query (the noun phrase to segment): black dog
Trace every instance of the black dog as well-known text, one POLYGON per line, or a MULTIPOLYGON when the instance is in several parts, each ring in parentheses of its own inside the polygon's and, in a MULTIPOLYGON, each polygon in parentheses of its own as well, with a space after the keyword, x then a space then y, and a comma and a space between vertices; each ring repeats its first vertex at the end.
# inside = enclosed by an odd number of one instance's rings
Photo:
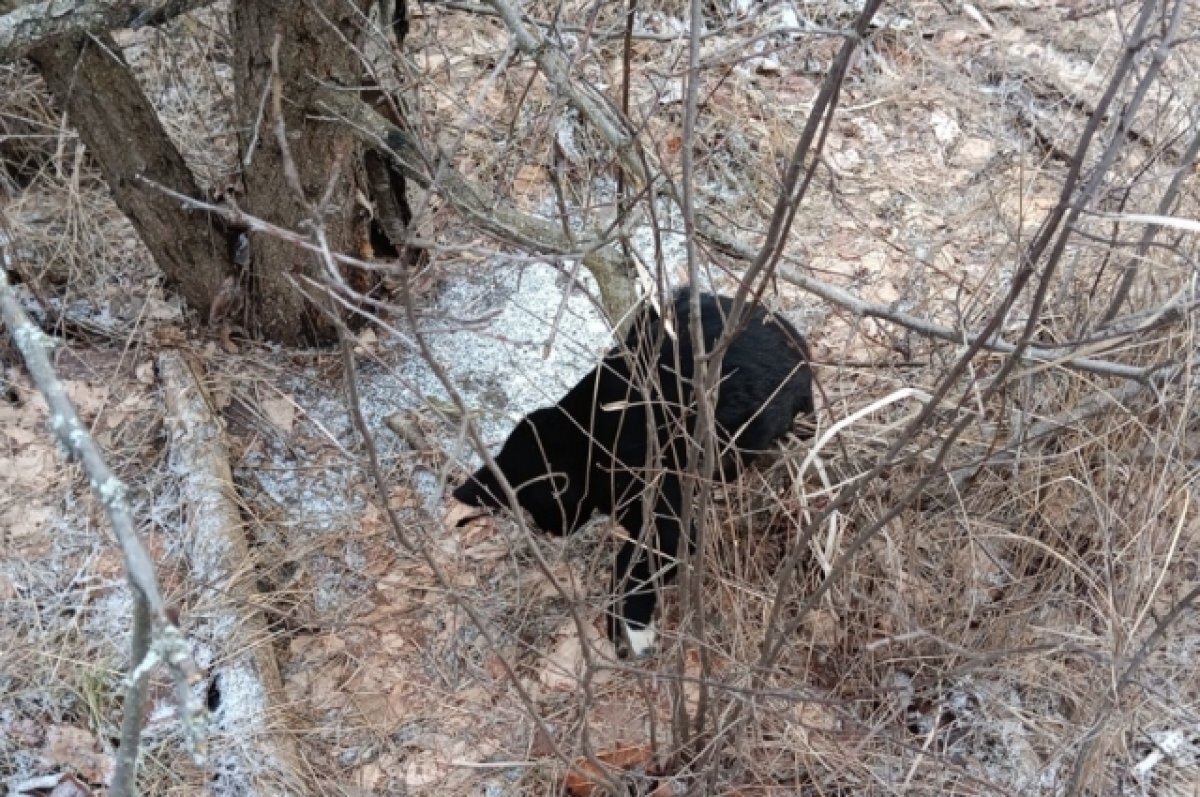
MULTIPOLYGON (((689 292, 686 288, 675 295, 672 309, 673 335, 654 311, 642 311, 621 347, 616 348, 554 406, 538 409, 520 421, 494 460, 525 510, 540 529, 560 536, 574 532, 596 511, 612 516, 632 535, 619 552, 612 583, 619 608, 609 616, 608 635, 622 653, 625 641, 637 657, 652 651, 655 637, 652 622, 657 599, 654 581, 672 579, 681 532, 682 494, 680 474, 686 463, 686 437, 695 429, 695 407, 692 382, 694 362, 689 323, 689 292), (642 534, 648 495, 654 533, 642 534)), ((799 333, 785 320, 754 306, 723 357, 715 414, 722 477, 729 478, 790 429, 796 416, 814 411, 807 346, 799 333)), ((492 509, 509 505, 496 474, 484 466, 453 493, 459 502, 492 509)), ((711 351, 721 334, 733 300, 702 293, 700 300, 705 351, 711 351)))

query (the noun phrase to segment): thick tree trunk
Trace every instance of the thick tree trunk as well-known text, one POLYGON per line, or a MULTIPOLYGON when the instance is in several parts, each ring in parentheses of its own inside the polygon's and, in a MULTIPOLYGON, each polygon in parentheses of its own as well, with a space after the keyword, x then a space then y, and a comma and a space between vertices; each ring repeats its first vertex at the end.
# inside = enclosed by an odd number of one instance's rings
MULTIPOLYGON (((314 221, 324 229, 330 248, 344 253, 354 250, 352 184, 361 160, 359 147, 341 126, 310 117, 318 109, 313 98, 322 86, 360 86, 363 66, 351 45, 360 45, 370 0, 315 0, 299 3, 288 0, 235 0, 233 7, 233 38, 236 44, 235 73, 240 137, 249 212, 297 230, 314 221), (304 195, 301 199, 286 175, 287 160, 278 140, 272 85, 272 51, 277 47, 282 113, 288 152, 304 195), (332 199, 323 209, 323 218, 312 220, 310 208, 318 206, 326 195, 332 199)), ((336 327, 299 291, 301 287, 313 297, 312 287, 296 277, 307 276, 324 283, 320 259, 285 242, 257 235, 252 244, 254 283, 251 299, 263 333, 270 339, 289 344, 324 342, 333 339, 336 327)))
POLYGON ((139 176, 190 196, 199 196, 199 189, 190 170, 162 127, 156 113, 120 55, 120 49, 108 35, 98 35, 93 38, 68 38, 37 47, 28 53, 99 166, 119 208, 127 216, 172 286, 204 319, 229 265, 225 240, 206 213, 184 210, 177 202, 133 182, 139 176))

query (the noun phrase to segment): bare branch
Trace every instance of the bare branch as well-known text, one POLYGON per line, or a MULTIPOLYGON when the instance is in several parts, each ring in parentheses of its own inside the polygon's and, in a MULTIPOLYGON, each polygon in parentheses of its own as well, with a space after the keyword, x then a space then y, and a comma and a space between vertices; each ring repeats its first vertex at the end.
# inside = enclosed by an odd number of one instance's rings
POLYGON ((556 92, 567 99, 595 128, 616 153, 623 167, 644 184, 650 183, 651 176, 644 167, 637 140, 628 131, 625 121, 607 97, 593 88, 583 86, 570 78, 570 64, 558 49, 547 44, 546 40, 526 26, 518 9, 507 0, 489 0, 490 5, 494 8, 505 24, 519 49, 536 63, 539 69, 556 92))
POLYGON ((6 272, 10 242, 5 232, 0 231, 0 315, 49 409, 50 428, 70 457, 80 462, 90 486, 105 509, 120 548, 127 577, 135 599, 131 648, 131 673, 125 698, 121 742, 110 794, 120 797, 134 794, 140 731, 149 675, 158 663, 165 664, 174 680, 182 725, 192 753, 199 762, 205 755, 206 710, 190 688, 196 670, 181 632, 169 615, 159 588, 154 566, 135 529, 126 496, 126 487, 107 466, 103 453, 81 421, 47 355, 54 344, 24 312, 9 285, 6 272))
POLYGON ((0 18, 0 62, 12 61, 25 55, 32 50, 55 39, 81 34, 105 32, 114 29, 161 23, 186 12, 210 4, 213 0, 160 0, 156 2, 131 2, 127 0, 92 0, 84 2, 65 2, 57 0, 20 4, 11 0, 0 0, 0 11, 5 12, 0 18))
MULTIPOLYGON (((1126 300, 1139 270, 1138 263, 1143 261, 1159 230, 1159 224, 1168 221, 1164 219, 1158 223, 1151 222, 1144 231, 1136 250, 1123 265, 1121 279, 1100 322, 1102 327, 1112 321, 1126 300)), ((1155 215, 1161 218, 1169 215, 1176 203, 1185 180, 1193 171, 1193 166, 1200 153, 1200 127, 1197 128, 1187 148, 1156 208, 1155 215)), ((1135 220, 1143 220, 1139 215, 1135 220)))
POLYGON ((254 738, 255 745, 235 747, 239 768, 261 792, 284 786, 289 793, 302 793, 307 789, 294 739, 278 719, 288 710, 278 666, 254 568, 245 567, 252 558, 245 533, 247 529, 236 502, 228 451, 200 363, 171 348, 158 356, 157 367, 166 412, 164 425, 170 441, 170 457, 180 475, 180 496, 187 506, 187 552, 190 571, 205 588, 223 597, 194 632, 195 639, 216 645, 223 653, 207 672, 210 681, 218 679, 223 702, 246 706, 245 711, 221 715, 218 731, 229 736, 254 738))
MULTIPOLYGON (((870 303, 841 288, 815 279, 793 268, 781 267, 777 272, 781 278, 857 315, 882 319, 913 330, 927 336, 963 345, 970 345, 978 339, 978 335, 965 335, 961 332, 903 312, 886 305, 870 303)), ((1128 379, 1145 379, 1148 369, 1085 356, 1078 348, 1070 349, 1029 346, 1021 352, 1021 358, 1028 362, 1054 363, 1077 370, 1107 376, 1116 376, 1128 379)), ((1017 350, 1017 346, 1004 340, 997 335, 985 341, 982 348, 1004 354, 1011 354, 1017 350)))

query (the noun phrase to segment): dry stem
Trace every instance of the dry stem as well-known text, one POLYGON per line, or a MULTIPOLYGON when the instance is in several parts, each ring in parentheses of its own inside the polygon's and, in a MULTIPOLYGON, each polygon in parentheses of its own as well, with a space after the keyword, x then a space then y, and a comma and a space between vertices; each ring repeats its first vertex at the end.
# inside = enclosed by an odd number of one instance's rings
MULTIPOLYGON (((181 722, 190 751, 199 764, 204 758, 206 747, 206 710, 190 686, 197 673, 183 635, 168 613, 160 591, 153 564, 134 527, 126 496, 126 487, 108 467, 102 451, 80 419, 47 355, 54 344, 25 314, 8 283, 6 272, 10 242, 6 238, 0 241, 0 315, 50 411, 50 428, 68 454, 81 463, 91 488, 105 509, 118 543, 134 601, 130 664, 119 750, 110 793, 116 797, 129 797, 137 792, 135 784, 143 709, 151 673, 158 664, 165 664, 174 683, 181 722)), ((2 225, 0 235, 7 235, 2 225)))

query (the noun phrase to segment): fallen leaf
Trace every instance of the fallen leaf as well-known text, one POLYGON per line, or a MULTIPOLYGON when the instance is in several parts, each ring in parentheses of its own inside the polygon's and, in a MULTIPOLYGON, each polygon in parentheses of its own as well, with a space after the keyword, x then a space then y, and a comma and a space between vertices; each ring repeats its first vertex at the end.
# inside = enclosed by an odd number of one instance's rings
POLYGON ((443 524, 447 527, 452 529, 466 523, 472 524, 467 528, 474 528, 477 524, 488 523, 493 523, 492 518, 484 513, 480 508, 461 503, 455 500, 450 500, 448 509, 443 516, 443 524))
MULTIPOLYGON (((565 792, 572 797, 592 797, 598 785, 604 781, 604 774, 597 766, 587 759, 578 759, 564 779, 565 792)), ((613 769, 627 771, 634 769, 645 771, 652 759, 652 751, 649 745, 643 744, 612 749, 598 754, 595 759, 613 769)))
POLYGON ((552 690, 573 690, 579 687, 584 665, 581 640, 578 636, 572 635, 558 642, 551 653, 546 658, 538 677, 543 685, 552 690))
MULTIPOLYGON (((398 718, 405 715, 401 713, 393 713, 394 704, 391 695, 360 691, 349 694, 350 701, 360 714, 363 726, 382 734, 386 734, 392 731, 398 723, 398 718)), ((352 688, 356 686, 352 681, 346 688, 352 688)))
POLYGON ((160 321, 177 321, 182 320, 182 314, 177 304, 151 297, 146 299, 143 304, 143 317, 149 320, 160 321))
POLYGON ((42 745, 44 729, 40 723, 28 718, 20 718, 11 722, 6 726, 5 730, 10 739, 25 747, 36 747, 42 745))
POLYGON ((66 725, 53 725, 47 729, 45 742, 41 751, 41 756, 44 762, 52 766, 70 767, 89 782, 107 784, 112 777, 114 761, 110 756, 101 752, 96 738, 86 730, 66 725))
POLYGON ((545 182, 545 169, 539 165, 526 164, 520 167, 514 181, 514 192, 518 197, 529 198, 539 195, 545 182))
POLYGON ((70 773, 65 773, 57 785, 53 788, 47 797, 90 797, 93 793, 86 785, 82 783, 70 773))
POLYGON ((395 510, 415 508, 421 506, 421 500, 414 491, 406 485, 394 485, 391 490, 388 499, 388 503, 389 509, 395 510))
POLYGON ((188 333, 183 328, 172 326, 155 326, 151 327, 149 335, 150 339, 156 347, 186 346, 189 340, 188 333))
POLYGON ((383 768, 376 762, 370 762, 358 768, 352 772, 351 777, 352 782, 357 786, 368 791, 374 791, 377 786, 381 784, 385 776, 383 768))
POLYGON ((507 677, 507 671, 499 655, 490 652, 486 660, 486 669, 490 677, 494 680, 499 680, 507 677))
POLYGON ((975 169, 981 168, 989 162, 995 153, 996 149, 995 143, 991 140, 975 137, 970 137, 963 140, 951 160, 952 165, 975 169))
POLYGON ((156 379, 153 361, 147 360, 142 362, 136 367, 135 372, 136 379, 141 383, 145 385, 153 385, 156 379))
MULTIPOLYGON (((555 637, 561 637, 552 650, 544 659, 538 677, 543 686, 552 690, 576 690, 585 671, 586 661, 583 655, 583 646, 585 639, 580 637, 574 622, 566 621, 558 629, 555 637)), ((609 643, 594 626, 585 624, 586 642, 594 652, 609 643)), ((608 682, 612 676, 611 671, 601 670, 593 675, 592 685, 600 685, 608 682)))
POLYGON ((35 490, 54 483, 53 475, 60 469, 53 451, 47 446, 33 444, 7 458, 6 471, 5 476, 14 483, 14 487, 18 488, 17 495, 29 490, 35 490))
POLYGON ((13 505, 0 510, 0 528, 6 532, 6 539, 20 544, 26 556, 30 549, 23 546, 30 546, 34 549, 42 549, 49 540, 46 534, 58 512, 39 501, 27 501, 24 506, 13 505))
POLYGON ((289 434, 293 428, 296 412, 296 406, 294 401, 287 397, 280 397, 264 400, 259 404, 271 423, 284 434, 289 434))
POLYGON ((555 754, 555 746, 551 738, 543 731, 541 727, 536 727, 534 733, 534 737, 529 749, 528 755, 534 759, 547 757, 555 754))
POLYGON ((440 764, 433 753, 425 753, 417 756, 409 760, 406 765, 405 776, 406 785, 411 789, 421 788, 438 782, 446 776, 446 767, 440 764))

